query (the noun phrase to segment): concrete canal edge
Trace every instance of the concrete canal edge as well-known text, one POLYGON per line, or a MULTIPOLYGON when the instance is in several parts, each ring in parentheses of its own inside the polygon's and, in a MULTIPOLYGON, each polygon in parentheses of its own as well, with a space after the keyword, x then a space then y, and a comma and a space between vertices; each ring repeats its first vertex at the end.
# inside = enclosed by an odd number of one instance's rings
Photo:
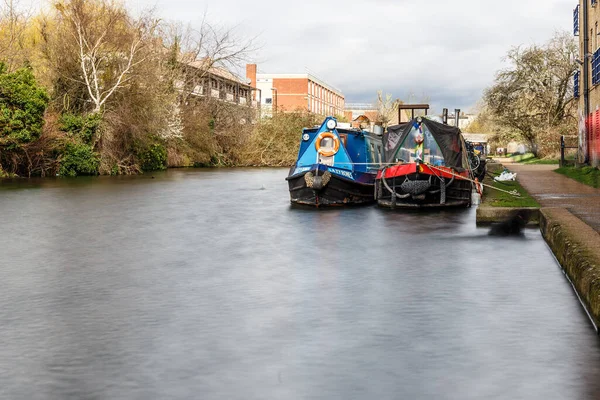
POLYGON ((539 215, 540 231, 575 289, 597 331, 600 327, 600 234, 588 225, 572 214, 565 208, 541 208, 539 215))
POLYGON ((528 208, 497 207, 493 207, 480 205, 476 211, 476 224, 481 225, 505 222, 518 219, 525 224, 537 225, 539 222, 539 208, 534 207, 528 208))

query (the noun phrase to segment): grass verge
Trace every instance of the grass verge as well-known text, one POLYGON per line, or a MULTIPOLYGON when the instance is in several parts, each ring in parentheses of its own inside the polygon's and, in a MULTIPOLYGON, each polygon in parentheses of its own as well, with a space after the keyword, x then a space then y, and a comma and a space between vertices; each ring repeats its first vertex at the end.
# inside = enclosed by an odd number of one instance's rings
POLYGON ((509 207, 513 208, 540 207, 539 203, 533 198, 529 194, 517 181, 496 182, 492 179, 501 173, 503 169, 502 164, 493 164, 489 163, 487 168, 488 172, 483 182, 485 184, 501 190, 496 190, 492 188, 484 186, 483 194, 482 205, 492 207, 509 207), (516 197, 511 194, 502 191, 510 191, 516 190, 521 196, 516 197))
POLYGON ((527 153, 525 154, 512 156, 511 158, 513 162, 517 162, 523 164, 559 164, 559 160, 550 158, 540 158, 536 157, 531 153, 527 153))
POLYGON ((563 167, 555 170, 555 172, 562 174, 568 177, 586 185, 596 188, 600 188, 600 169, 593 167, 563 167))

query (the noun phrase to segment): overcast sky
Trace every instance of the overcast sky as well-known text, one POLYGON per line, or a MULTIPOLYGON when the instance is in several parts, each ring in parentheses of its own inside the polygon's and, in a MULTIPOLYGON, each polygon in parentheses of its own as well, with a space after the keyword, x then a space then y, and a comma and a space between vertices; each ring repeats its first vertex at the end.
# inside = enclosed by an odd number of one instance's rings
POLYGON ((379 89, 404 100, 411 91, 419 101, 425 94, 438 113, 443 107, 469 110, 476 104, 485 88, 492 84, 495 72, 503 66, 502 58, 512 46, 546 42, 557 30, 572 30, 572 12, 577 0, 368 0, 306 0, 300 1, 273 0, 125 0, 133 10, 155 5, 158 16, 198 26, 205 11, 210 22, 234 27, 240 36, 251 37, 257 36, 261 46, 255 57, 260 73, 304 73, 308 70, 345 93, 346 102, 371 102, 379 89))

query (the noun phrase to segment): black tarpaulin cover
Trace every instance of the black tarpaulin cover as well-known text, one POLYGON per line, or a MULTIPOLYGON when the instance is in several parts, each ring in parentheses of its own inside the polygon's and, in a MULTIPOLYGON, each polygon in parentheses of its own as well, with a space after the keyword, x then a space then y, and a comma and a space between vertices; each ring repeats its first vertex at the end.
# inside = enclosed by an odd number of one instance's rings
MULTIPOLYGON (((421 122, 432 135, 439 146, 444 158, 446 166, 458 169, 464 169, 468 165, 466 157, 467 153, 465 142, 463 137, 459 128, 447 125, 425 118, 420 117, 421 122)), ((385 163, 395 163, 395 155, 397 151, 411 131, 413 127, 418 127, 418 119, 413 119, 411 122, 405 123, 388 127, 387 132, 384 133, 383 140, 385 155, 385 163)))

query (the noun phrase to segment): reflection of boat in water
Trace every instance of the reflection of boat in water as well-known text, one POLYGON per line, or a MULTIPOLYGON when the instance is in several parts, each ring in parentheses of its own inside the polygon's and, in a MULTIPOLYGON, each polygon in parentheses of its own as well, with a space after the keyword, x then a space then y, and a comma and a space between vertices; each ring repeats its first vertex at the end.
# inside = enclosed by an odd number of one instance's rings
POLYGON ((376 195, 379 205, 387 207, 425 207, 470 206, 473 186, 467 156, 467 146, 459 128, 434 121, 425 117, 416 117, 409 122, 389 127, 384 137, 385 167, 378 174, 376 184, 376 195))
POLYGON ((357 129, 338 127, 336 119, 328 116, 319 127, 303 130, 301 143, 296 164, 291 169, 287 179, 292 203, 319 206, 323 206, 370 203, 374 201, 374 183, 378 169, 381 164, 382 142, 380 137, 372 133, 357 129))

